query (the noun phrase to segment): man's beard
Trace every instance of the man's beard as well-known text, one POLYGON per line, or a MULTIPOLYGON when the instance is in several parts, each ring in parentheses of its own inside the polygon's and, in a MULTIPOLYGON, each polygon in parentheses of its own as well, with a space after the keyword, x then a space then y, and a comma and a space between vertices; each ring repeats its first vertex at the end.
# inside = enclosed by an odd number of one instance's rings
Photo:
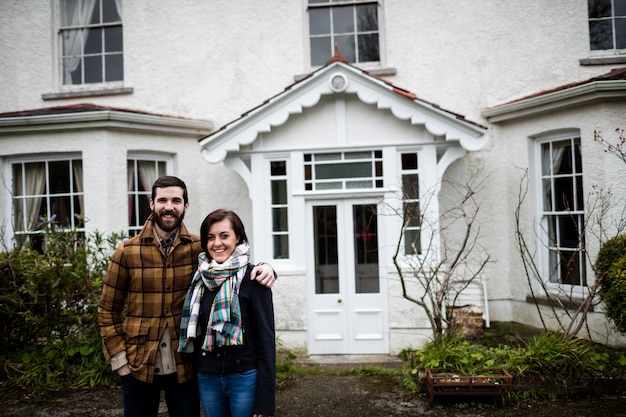
MULTIPOLYGON (((152 213, 154 221, 159 228, 163 231, 169 233, 179 228, 183 221, 185 213, 183 212, 176 218, 174 224, 170 226, 170 225, 165 224, 163 220, 162 215, 158 213, 153 209, 152 213)), ((162 214, 175 214, 173 213, 165 212, 162 214)))

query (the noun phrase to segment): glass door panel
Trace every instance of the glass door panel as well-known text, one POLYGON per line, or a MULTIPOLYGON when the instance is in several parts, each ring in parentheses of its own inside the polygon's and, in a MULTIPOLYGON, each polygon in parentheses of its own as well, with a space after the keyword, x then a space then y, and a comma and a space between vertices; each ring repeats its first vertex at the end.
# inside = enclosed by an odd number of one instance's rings
POLYGON ((361 294, 370 293, 379 293, 380 289, 379 280, 378 249, 377 217, 376 208, 376 204, 369 204, 365 205, 352 205, 353 215, 354 264, 355 270, 355 292, 361 294))
POLYGON ((315 288, 316 294, 335 294, 339 293, 338 236, 337 235, 337 206, 313 206, 314 228, 315 256, 315 288))

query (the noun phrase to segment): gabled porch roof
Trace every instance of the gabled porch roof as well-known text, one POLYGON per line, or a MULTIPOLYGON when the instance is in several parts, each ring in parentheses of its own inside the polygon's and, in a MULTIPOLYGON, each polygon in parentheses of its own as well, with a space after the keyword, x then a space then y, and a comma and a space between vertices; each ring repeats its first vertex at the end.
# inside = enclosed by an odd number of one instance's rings
POLYGON ((222 162, 230 152, 237 152, 243 146, 249 145, 254 142, 260 133, 270 132, 273 127, 286 123, 290 115, 300 113, 306 108, 314 107, 323 95, 342 94, 354 94, 364 103, 376 105, 378 109, 388 109, 399 120, 409 120, 414 125, 422 125, 433 135, 451 142, 458 142, 465 151, 475 151, 481 149, 486 141, 486 127, 470 121, 463 116, 443 109, 436 105, 420 99, 414 94, 368 73, 349 64, 340 55, 335 55, 326 65, 284 89, 284 91, 265 101, 259 106, 250 110, 237 119, 227 124, 199 141, 204 159, 211 163, 222 162))

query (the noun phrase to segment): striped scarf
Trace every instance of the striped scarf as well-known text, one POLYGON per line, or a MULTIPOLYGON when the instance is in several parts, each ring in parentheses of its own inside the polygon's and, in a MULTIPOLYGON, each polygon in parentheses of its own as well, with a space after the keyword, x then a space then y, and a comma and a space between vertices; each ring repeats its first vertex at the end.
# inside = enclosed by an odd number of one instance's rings
POLYGON ((214 348, 222 346, 239 345, 243 343, 243 328, 238 293, 250 256, 249 245, 245 242, 238 245, 229 259, 221 264, 207 258, 206 253, 201 253, 198 258, 199 265, 186 296, 183 308, 178 352, 193 352, 193 343, 188 343, 200 334, 198 327, 201 301, 206 287, 211 291, 217 291, 210 312, 205 337, 200 348, 211 352, 214 348))

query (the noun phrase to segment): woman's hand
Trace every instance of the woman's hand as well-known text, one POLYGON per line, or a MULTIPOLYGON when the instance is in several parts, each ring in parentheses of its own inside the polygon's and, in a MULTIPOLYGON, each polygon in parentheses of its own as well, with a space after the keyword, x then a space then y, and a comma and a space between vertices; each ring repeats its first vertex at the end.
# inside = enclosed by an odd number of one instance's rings
POLYGON ((259 263, 253 268, 251 275, 251 279, 257 281, 261 284, 269 288, 272 288, 275 282, 277 277, 271 265, 264 263, 259 263))

